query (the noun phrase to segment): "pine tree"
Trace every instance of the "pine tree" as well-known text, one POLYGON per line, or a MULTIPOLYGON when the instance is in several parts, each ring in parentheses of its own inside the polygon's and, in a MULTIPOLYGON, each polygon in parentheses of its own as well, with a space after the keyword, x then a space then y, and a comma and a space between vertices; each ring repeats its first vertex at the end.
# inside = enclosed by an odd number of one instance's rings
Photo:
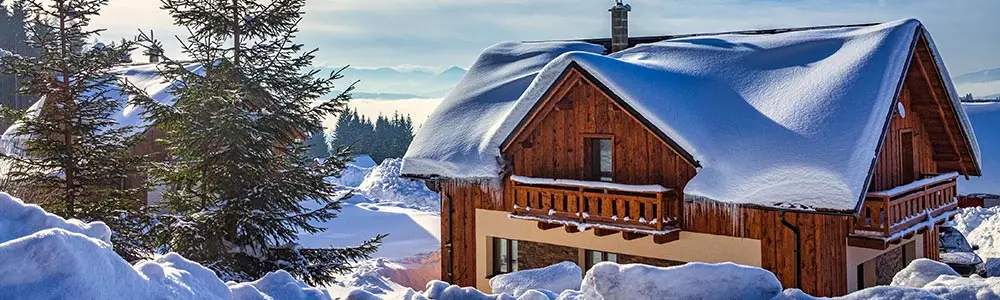
POLYGON ((306 145, 309 149, 309 158, 314 158, 325 159, 329 157, 330 153, 326 134, 324 130, 320 130, 312 133, 306 143, 306 145))
POLYGON ((117 96, 121 82, 109 69, 119 63, 123 53, 131 52, 132 44, 126 41, 100 47, 86 47, 84 41, 102 31, 86 27, 107 0, 26 0, 17 2, 15 6, 30 22, 23 27, 28 33, 27 46, 38 50, 38 56, 9 56, 3 59, 3 73, 24 79, 20 94, 45 102, 39 111, 8 111, 19 124, 14 134, 25 138, 16 151, 0 156, 0 160, 13 166, 6 179, 24 191, 30 191, 30 197, 50 212, 64 217, 106 222, 115 233, 112 238, 117 252, 128 259, 144 258, 149 251, 139 238, 145 230, 143 205, 134 196, 142 190, 124 187, 129 173, 137 172, 142 160, 129 152, 137 137, 133 128, 118 125, 112 115, 122 108, 124 100, 117 96))
MULTIPOLYGON (((298 233, 315 233, 325 230, 312 224, 334 218, 341 205, 336 186, 323 179, 337 174, 349 158, 341 152, 316 167, 305 159, 309 149, 301 140, 305 133, 322 131, 322 121, 327 115, 342 113, 353 85, 334 98, 313 107, 314 100, 328 93, 333 88, 333 81, 342 77, 338 71, 322 77, 315 71, 301 72, 309 68, 316 50, 306 51, 294 41, 305 0, 277 0, 264 2, 252 0, 163 0, 163 8, 173 17, 176 24, 187 28, 192 35, 183 39, 182 51, 191 61, 185 64, 164 56, 160 65, 161 75, 170 80, 184 83, 172 91, 177 103, 166 107, 145 96, 136 97, 136 103, 147 107, 145 117, 166 133, 163 142, 171 156, 170 161, 159 165, 153 177, 172 189, 163 194, 165 214, 156 232, 165 250, 174 251, 211 268, 226 280, 252 280, 274 270, 284 269, 313 285, 332 282, 334 274, 350 271, 349 263, 368 258, 376 251, 384 235, 377 236, 353 248, 304 249, 296 243, 298 233), (192 72, 192 65, 203 71, 192 72)), ((163 54, 151 37, 141 33, 139 40, 150 51, 163 54)))

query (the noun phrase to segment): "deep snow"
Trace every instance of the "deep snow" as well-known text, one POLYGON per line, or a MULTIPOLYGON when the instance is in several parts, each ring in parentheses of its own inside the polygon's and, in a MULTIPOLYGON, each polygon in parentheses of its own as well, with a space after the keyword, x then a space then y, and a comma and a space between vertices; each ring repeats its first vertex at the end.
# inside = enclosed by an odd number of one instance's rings
POLYGON ((110 231, 102 222, 84 223, 77 220, 67 220, 47 213, 38 206, 27 204, 5 193, 0 193, 0 284, 0 299, 230 299, 235 300, 254 299, 323 299, 327 292, 310 288, 282 271, 270 274, 255 282, 228 286, 210 270, 173 253, 159 256, 152 260, 143 260, 131 265, 115 253, 109 241, 110 231))

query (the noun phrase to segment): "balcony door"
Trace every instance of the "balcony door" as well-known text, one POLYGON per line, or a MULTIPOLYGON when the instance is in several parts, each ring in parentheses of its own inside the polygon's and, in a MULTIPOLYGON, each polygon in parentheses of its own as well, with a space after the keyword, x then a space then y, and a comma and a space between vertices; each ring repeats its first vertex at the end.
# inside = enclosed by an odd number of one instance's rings
POLYGON ((613 180, 613 140, 611 136, 593 136, 585 139, 587 150, 585 153, 587 157, 587 165, 589 165, 589 172, 588 176, 590 180, 612 182, 613 180))

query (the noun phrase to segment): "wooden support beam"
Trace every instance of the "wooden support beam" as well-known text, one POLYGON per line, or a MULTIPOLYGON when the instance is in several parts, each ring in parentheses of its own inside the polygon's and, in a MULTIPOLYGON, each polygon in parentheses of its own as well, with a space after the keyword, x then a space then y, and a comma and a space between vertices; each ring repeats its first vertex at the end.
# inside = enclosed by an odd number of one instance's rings
POLYGON ((601 237, 611 235, 617 233, 617 231, 608 229, 594 228, 593 231, 595 235, 601 237))
POLYGON ((567 233, 577 233, 581 232, 578 226, 565 226, 564 228, 567 233))
POLYGON ((902 239, 900 238, 895 238, 897 239, 893 239, 888 242, 890 244, 896 245, 901 243, 902 239))
POLYGON ((917 230, 917 234, 923 234, 927 232, 928 228, 926 227, 922 227, 917 230))
POLYGON ((937 106, 938 113, 944 126, 955 153, 958 156, 960 168, 967 181, 969 178, 968 171, 965 166, 961 153, 958 149, 957 143, 945 115, 942 103, 930 79, 929 74, 922 60, 915 58, 914 59, 917 63, 930 91, 930 93, 937 106))
POLYGON ((540 221, 538 222, 537 223, 537 227, 542 230, 549 230, 561 227, 564 225, 560 224, 550 223, 540 221))
POLYGON ((679 231, 673 231, 673 232, 661 235, 653 235, 653 239, 654 243, 659 244, 664 244, 670 242, 675 241, 679 239, 679 231))
POLYGON ((623 239, 628 240, 633 240, 648 236, 648 234, 635 232, 623 231, 622 233, 623 239))
MULTIPOLYGON (((906 240, 912 238, 915 234, 915 232, 913 231, 910 232, 904 235, 903 236, 900 240, 906 240)), ((897 241, 896 243, 898 243, 897 241)))
POLYGON ((880 250, 884 250, 888 248, 887 242, 880 240, 862 237, 852 236, 848 236, 848 245, 858 247, 880 250))

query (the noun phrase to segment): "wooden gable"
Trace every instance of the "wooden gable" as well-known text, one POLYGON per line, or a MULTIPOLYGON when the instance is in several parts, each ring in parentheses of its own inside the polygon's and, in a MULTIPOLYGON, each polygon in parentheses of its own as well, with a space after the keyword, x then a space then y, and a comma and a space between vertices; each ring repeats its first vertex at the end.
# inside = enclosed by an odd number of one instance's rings
POLYGON ((646 121, 579 66, 570 65, 515 131, 502 148, 503 154, 513 165, 513 174, 521 176, 587 180, 589 161, 585 158, 586 139, 591 138, 610 138, 613 144, 613 160, 614 182, 626 184, 658 184, 680 190, 695 173, 695 163, 690 156, 657 130, 650 127, 646 121))
POLYGON ((969 144, 956 113, 955 108, 949 98, 949 94, 942 81, 942 77, 925 38, 921 34, 915 45, 908 70, 903 81, 903 85, 898 96, 898 102, 903 110, 894 107, 895 112, 891 117, 874 171, 869 190, 874 191, 886 190, 903 185, 926 176, 940 173, 955 172, 965 175, 979 175, 980 171, 975 161, 969 144))

